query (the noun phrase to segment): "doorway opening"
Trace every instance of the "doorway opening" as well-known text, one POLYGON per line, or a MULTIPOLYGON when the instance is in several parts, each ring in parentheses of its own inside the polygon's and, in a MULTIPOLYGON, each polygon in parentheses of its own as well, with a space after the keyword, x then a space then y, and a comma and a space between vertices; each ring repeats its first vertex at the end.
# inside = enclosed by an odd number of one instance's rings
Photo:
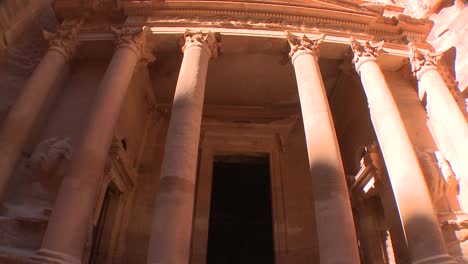
POLYGON ((92 239, 92 244, 91 251, 89 259, 89 264, 94 264, 105 263, 108 257, 109 245, 110 245, 113 228, 117 217, 117 213, 120 196, 120 192, 116 186, 111 182, 107 188, 104 198, 99 217, 97 225, 93 226, 92 239))
POLYGON ((225 155, 215 156, 213 169, 207 252, 207 264, 225 263, 230 264, 248 264, 253 263, 274 264, 274 251, 271 196, 270 181, 269 158, 267 154, 258 155, 225 155))

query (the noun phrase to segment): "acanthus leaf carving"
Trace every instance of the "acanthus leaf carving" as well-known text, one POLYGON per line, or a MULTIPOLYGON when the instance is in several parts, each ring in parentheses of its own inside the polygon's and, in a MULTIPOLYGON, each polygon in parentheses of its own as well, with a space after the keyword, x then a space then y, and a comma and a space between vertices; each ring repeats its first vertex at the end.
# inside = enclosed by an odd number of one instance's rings
POLYGON ((209 52, 211 57, 215 59, 218 57, 219 53, 220 45, 219 40, 215 34, 211 32, 203 33, 200 31, 194 33, 187 30, 184 34, 185 43, 182 48, 182 52, 184 52, 188 49, 195 46, 199 46, 205 49, 209 52))
POLYGON ((289 57, 294 61, 299 55, 304 54, 312 54, 317 59, 319 55, 319 45, 323 40, 325 36, 323 33, 315 37, 311 38, 307 37, 305 34, 300 38, 291 33, 286 30, 285 35, 290 47, 289 57))
POLYGON ((364 63, 370 61, 375 61, 379 53, 383 48, 384 41, 376 42, 378 43, 373 43, 369 41, 366 41, 363 46, 356 40, 352 37, 350 39, 350 45, 352 50, 354 54, 352 61, 352 62, 355 66, 356 71, 360 72, 359 71, 359 67, 364 63))
POLYGON ((127 47, 134 51, 140 58, 147 61, 151 61, 155 59, 155 57, 144 49, 146 40, 146 34, 149 30, 149 27, 145 26, 143 27, 137 28, 126 26, 120 28, 116 28, 112 26, 110 28, 115 35, 116 43, 117 48, 122 47, 127 47))
POLYGON ((73 56, 79 43, 78 38, 78 33, 81 27, 82 23, 81 21, 70 28, 67 28, 63 26, 59 26, 55 32, 51 32, 44 30, 42 32, 44 39, 49 42, 49 49, 52 49, 58 51, 65 56, 66 59, 71 59, 73 56))
POLYGON ((410 49, 410 58, 409 58, 411 66, 411 70, 414 76, 419 80, 423 75, 425 73, 430 70, 434 70, 437 69, 437 63, 441 55, 441 53, 432 52, 424 53, 415 46, 413 42, 409 45, 410 49))

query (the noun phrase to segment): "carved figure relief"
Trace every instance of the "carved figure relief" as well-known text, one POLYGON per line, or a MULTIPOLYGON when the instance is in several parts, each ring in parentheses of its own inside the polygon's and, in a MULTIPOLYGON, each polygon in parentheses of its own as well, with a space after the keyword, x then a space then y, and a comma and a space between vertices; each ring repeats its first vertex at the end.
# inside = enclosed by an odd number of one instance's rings
POLYGON ((54 138, 50 138, 39 143, 32 154, 27 163, 27 166, 32 175, 34 179, 38 180, 43 186, 49 189, 48 182, 55 176, 54 174, 60 164, 64 160, 70 160, 72 153, 72 149, 69 138, 60 139, 54 138))
POLYGON ((72 147, 69 138, 49 138, 39 143, 36 147, 26 163, 25 177, 29 183, 26 187, 27 194, 25 196, 27 200, 23 202, 27 206, 33 207, 35 210, 30 211, 38 211, 47 216, 54 201, 54 195, 57 191, 62 180, 65 169, 65 162, 71 158, 72 154, 72 147))

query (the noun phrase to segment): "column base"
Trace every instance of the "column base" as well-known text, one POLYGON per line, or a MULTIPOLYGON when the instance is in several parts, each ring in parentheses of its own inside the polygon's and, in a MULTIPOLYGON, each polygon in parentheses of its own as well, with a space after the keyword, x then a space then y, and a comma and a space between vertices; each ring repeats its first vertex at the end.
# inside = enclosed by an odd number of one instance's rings
POLYGON ((73 256, 63 253, 46 249, 41 249, 37 251, 33 254, 35 255, 30 258, 32 264, 81 264, 81 260, 73 256))
POLYGON ((439 255, 430 257, 415 261, 411 264, 457 264, 457 262, 450 256, 445 254, 443 255, 439 255))

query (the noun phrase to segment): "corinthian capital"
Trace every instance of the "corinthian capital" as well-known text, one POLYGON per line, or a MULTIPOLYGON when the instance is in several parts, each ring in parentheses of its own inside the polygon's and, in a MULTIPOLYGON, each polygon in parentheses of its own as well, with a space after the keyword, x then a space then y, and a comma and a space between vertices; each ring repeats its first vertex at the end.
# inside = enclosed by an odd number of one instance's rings
POLYGON ((285 33, 286 39, 287 39, 291 49, 289 55, 293 62, 299 55, 306 54, 312 54, 317 59, 319 55, 319 44, 323 41, 324 37, 323 33, 317 37, 311 38, 307 37, 305 34, 300 38, 291 33, 287 31, 285 33))
POLYGON ((210 32, 206 33, 202 33, 201 31, 193 33, 188 30, 184 33, 184 36, 185 42, 182 48, 182 52, 184 52, 189 49, 189 48, 198 46, 203 48, 208 51, 211 57, 216 58, 218 57, 220 47, 217 39, 214 33, 210 32))
POLYGON ((425 73, 430 70, 434 70, 437 69, 437 62, 440 57, 440 53, 424 53, 418 49, 416 47, 413 43, 409 45, 410 49, 410 55, 411 71, 412 71, 414 76, 415 76, 419 81, 422 76, 425 73))
POLYGON ((124 47, 128 48, 134 51, 139 57, 145 55, 144 50, 146 39, 146 34, 149 29, 148 27, 133 28, 131 27, 125 26, 121 28, 117 28, 111 27, 111 31, 114 33, 116 40, 116 48, 124 47))
POLYGON ((49 43, 49 49, 58 51, 67 59, 72 58, 78 44, 78 33, 81 23, 78 24, 70 28, 66 28, 60 25, 55 32, 51 32, 44 30, 42 31, 44 39, 46 39, 49 43))
POLYGON ((366 41, 364 45, 362 45, 352 37, 350 39, 350 44, 352 51, 353 49, 354 56, 352 62, 354 63, 356 71, 360 72, 359 71, 359 67, 364 63, 370 61, 375 61, 379 53, 382 49, 383 47, 384 41, 383 41, 376 43, 371 43, 370 41, 366 41))

